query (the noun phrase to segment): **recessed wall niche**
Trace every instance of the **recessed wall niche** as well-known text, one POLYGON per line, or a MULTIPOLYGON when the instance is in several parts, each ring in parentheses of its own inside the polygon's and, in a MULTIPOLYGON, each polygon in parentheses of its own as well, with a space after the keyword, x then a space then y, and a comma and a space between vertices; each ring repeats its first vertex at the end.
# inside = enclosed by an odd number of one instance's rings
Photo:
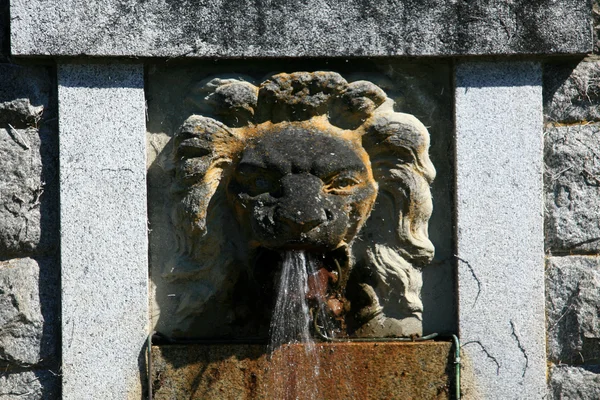
MULTIPOLYGON (((451 66, 444 60, 403 64, 384 59, 354 60, 336 59, 304 61, 293 60, 173 62, 152 65, 147 69, 148 133, 148 195, 152 323, 155 331, 172 338, 261 339, 268 333, 275 293, 275 276, 287 249, 306 248, 307 257, 315 258, 317 275, 328 285, 340 288, 326 295, 329 314, 345 314, 337 328, 359 336, 409 335, 456 331, 456 303, 453 248, 453 144, 451 66), (398 251, 416 275, 400 271, 401 279, 386 271, 384 261, 378 270, 369 266, 369 260, 393 257, 390 253, 374 250, 377 244, 385 244, 401 235, 396 207, 422 202, 414 187, 399 185, 398 196, 408 195, 402 202, 384 190, 375 170, 375 156, 392 176, 399 161, 387 160, 392 152, 377 149, 386 132, 385 124, 408 124, 415 133, 424 125, 430 137, 429 158, 437 173, 425 172, 419 177, 404 178, 428 183, 433 204, 427 232, 436 255, 398 251), (385 122, 370 138, 365 132, 375 129, 362 123, 387 107, 385 122), (313 175, 302 170, 289 174, 295 181, 282 183, 286 168, 296 171, 303 162, 322 172, 316 183, 313 175), (340 204, 318 203, 330 201, 310 192, 315 184, 318 189, 340 194, 340 204), (319 215, 310 217, 312 203, 323 209, 325 224, 320 225, 319 215), (355 155, 369 169, 359 173, 352 165, 355 155), (267 169, 268 179, 256 178, 257 172, 248 168, 267 169), (286 189, 297 193, 288 196, 295 205, 282 204, 286 189), (259 195, 273 190, 272 207, 259 195), (412 313, 423 323, 415 328, 411 323, 412 313), (369 325, 369 318, 386 329, 378 330, 369 325), (281 208, 302 216, 291 219, 281 208), (368 186, 369 177, 373 179, 371 192, 359 185, 368 186), (402 118, 405 113, 414 116, 414 123, 402 118), (328 181, 330 174, 342 177, 333 182, 328 181), (355 113, 344 113, 350 103, 355 113), (352 196, 346 188, 356 185, 352 196)), ((427 153, 413 158, 422 144, 417 136, 407 163, 426 164, 427 153)))

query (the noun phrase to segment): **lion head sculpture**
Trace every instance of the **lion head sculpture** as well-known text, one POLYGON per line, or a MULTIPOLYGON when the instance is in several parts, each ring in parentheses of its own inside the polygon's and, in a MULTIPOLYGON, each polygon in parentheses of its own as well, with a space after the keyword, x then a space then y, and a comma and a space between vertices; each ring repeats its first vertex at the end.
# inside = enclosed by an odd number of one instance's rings
POLYGON ((412 115, 394 112, 393 103, 379 86, 367 81, 348 82, 334 72, 279 73, 257 86, 242 79, 216 78, 203 82, 200 89, 203 116, 193 115, 187 119, 173 139, 173 157, 175 181, 172 191, 175 203, 172 220, 177 232, 180 256, 168 269, 166 277, 190 286, 176 311, 188 324, 190 335, 206 314, 219 315, 231 330, 221 327, 221 332, 233 334, 240 327, 253 334, 260 332, 269 313, 270 291, 269 284, 279 252, 290 249, 301 249, 316 255, 336 281, 337 295, 344 311, 336 310, 349 334, 357 336, 404 336, 421 334, 421 268, 431 260, 434 250, 427 231, 432 208, 430 185, 436 173, 428 155, 429 135, 424 125, 412 115), (217 311, 222 304, 227 304, 228 311, 217 311))

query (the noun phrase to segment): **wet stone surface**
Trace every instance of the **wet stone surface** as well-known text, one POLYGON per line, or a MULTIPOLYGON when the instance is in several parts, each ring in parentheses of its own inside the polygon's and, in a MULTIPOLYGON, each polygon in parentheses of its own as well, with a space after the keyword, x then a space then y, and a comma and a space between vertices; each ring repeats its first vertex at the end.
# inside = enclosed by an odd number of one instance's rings
POLYGON ((233 399, 270 399, 274 398, 307 399, 313 398, 334 399, 450 399, 452 390, 451 344, 440 342, 414 343, 388 343, 321 343, 315 345, 320 364, 320 372, 315 382, 318 392, 317 397, 297 384, 302 381, 302 376, 313 376, 314 363, 304 363, 306 355, 304 345, 289 345, 276 350, 270 360, 262 345, 177 345, 153 347, 153 392, 155 400, 228 398, 233 399))

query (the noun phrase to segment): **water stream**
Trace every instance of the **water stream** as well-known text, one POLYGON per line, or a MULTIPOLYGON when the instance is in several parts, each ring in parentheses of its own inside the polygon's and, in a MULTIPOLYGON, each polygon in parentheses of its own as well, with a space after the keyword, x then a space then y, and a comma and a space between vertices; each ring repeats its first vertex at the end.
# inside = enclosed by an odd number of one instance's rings
POLYGON ((319 390, 317 383, 320 372, 319 358, 314 341, 311 336, 311 318, 309 306, 306 299, 308 291, 308 275, 316 272, 316 263, 303 251, 288 251, 284 253, 280 276, 276 291, 277 295, 270 327, 269 352, 273 358, 280 358, 276 364, 280 366, 279 370, 272 371, 270 391, 274 399, 320 399, 319 390))

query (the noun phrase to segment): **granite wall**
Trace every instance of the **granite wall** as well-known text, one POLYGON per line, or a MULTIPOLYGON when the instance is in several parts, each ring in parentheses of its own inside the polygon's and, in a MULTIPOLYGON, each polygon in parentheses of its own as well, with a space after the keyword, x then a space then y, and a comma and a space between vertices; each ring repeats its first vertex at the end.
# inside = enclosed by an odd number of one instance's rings
MULTIPOLYGON (((9 0, 0 0, 0 399, 60 399, 60 277, 59 250, 56 74, 53 66, 20 60, 13 65, 9 51, 9 0)), ((550 399, 600 399, 600 245, 600 47, 596 37, 595 54, 579 61, 554 61, 546 63, 544 73, 546 224, 546 248, 547 252, 546 287, 550 399)), ((596 24, 600 23, 600 1, 594 0, 596 24)))
POLYGON ((60 274, 58 259, 59 232, 58 223, 57 129, 54 68, 10 63, 8 52, 8 1, 0 0, 0 301, 0 399, 54 399, 60 397, 59 324, 60 274))
MULTIPOLYGON (((595 53, 580 61, 561 61, 546 63, 544 73, 545 151, 545 180, 546 196, 545 200, 546 262, 546 303, 548 338, 549 386, 551 399, 600 399, 600 113, 600 62, 598 42, 596 34, 595 53)), ((600 2, 595 1, 594 16, 598 26, 600 13, 600 2)))

